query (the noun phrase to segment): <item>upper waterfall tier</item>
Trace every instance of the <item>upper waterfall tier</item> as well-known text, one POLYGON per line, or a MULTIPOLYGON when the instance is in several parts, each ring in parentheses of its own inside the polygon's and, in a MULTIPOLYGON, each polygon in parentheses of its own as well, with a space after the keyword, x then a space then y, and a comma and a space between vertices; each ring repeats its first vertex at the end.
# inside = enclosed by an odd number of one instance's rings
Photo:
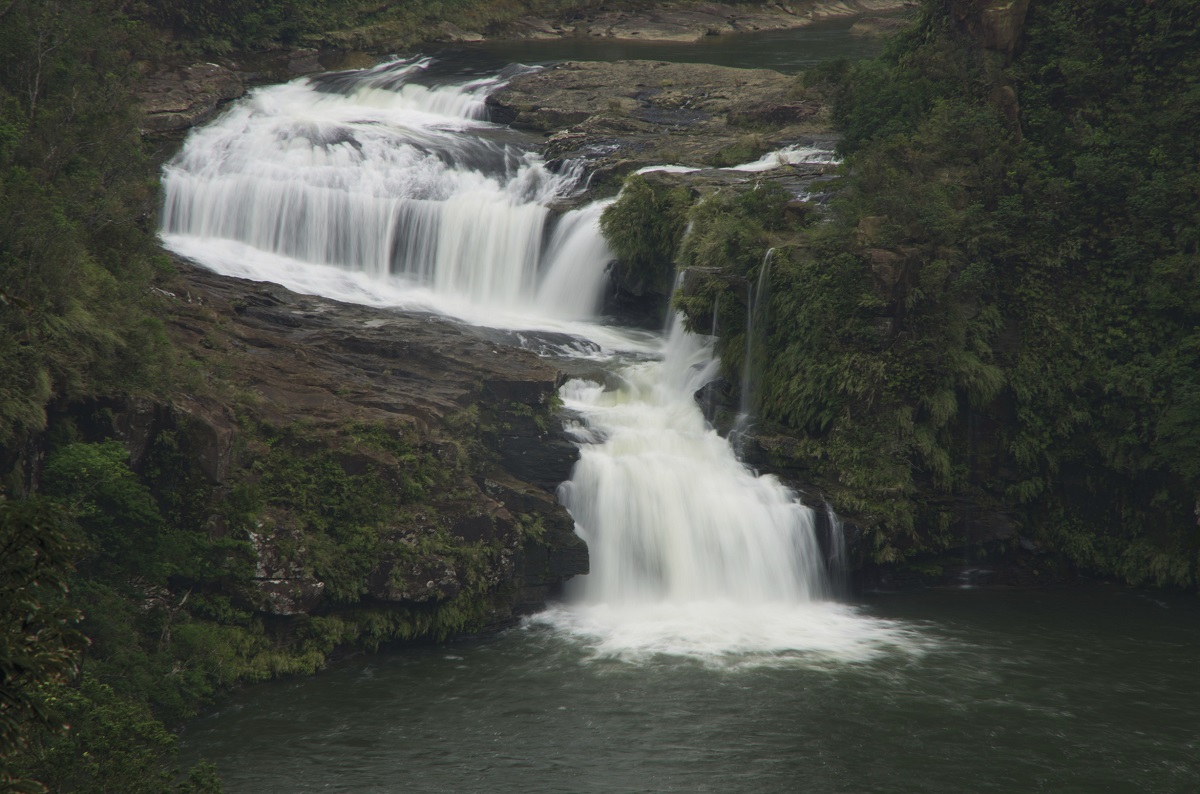
POLYGON ((600 238, 594 210, 557 218, 547 205, 580 189, 581 169, 567 166, 554 173, 515 133, 484 120, 486 94, 504 82, 506 74, 440 85, 427 74, 431 60, 423 59, 300 80, 257 90, 209 126, 192 132, 181 152, 164 169, 163 233, 168 246, 224 273, 223 260, 242 259, 240 274, 300 287, 288 273, 308 266, 331 267, 483 307, 560 318, 588 318, 598 309, 604 270, 611 256, 600 238), (569 251, 569 263, 554 259, 569 251))

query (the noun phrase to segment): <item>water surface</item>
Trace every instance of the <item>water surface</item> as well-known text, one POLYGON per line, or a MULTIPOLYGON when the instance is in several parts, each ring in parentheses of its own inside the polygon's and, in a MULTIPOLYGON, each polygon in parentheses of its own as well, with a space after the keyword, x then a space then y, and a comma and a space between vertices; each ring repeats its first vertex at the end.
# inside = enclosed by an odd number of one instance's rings
POLYGON ((619 41, 599 38, 565 38, 561 39, 494 41, 462 46, 466 51, 489 56, 500 61, 542 64, 564 61, 611 61, 636 59, 688 63, 702 63, 741 68, 765 68, 787 73, 797 73, 828 60, 873 58, 882 52, 885 40, 877 37, 851 35, 849 31, 855 19, 841 19, 790 30, 709 36, 696 43, 619 41))
POLYGON ((875 597, 863 608, 874 618, 901 621, 925 639, 924 650, 903 649, 862 662, 791 659, 776 665, 716 665, 665 656, 635 664, 597 656, 586 644, 534 625, 491 638, 354 659, 323 675, 247 688, 189 727, 183 742, 187 757, 216 759, 228 792, 847 792, 1193 792, 1200 789, 1200 605, 1194 597, 1149 596, 1113 586, 1037 591, 944 590, 875 597))

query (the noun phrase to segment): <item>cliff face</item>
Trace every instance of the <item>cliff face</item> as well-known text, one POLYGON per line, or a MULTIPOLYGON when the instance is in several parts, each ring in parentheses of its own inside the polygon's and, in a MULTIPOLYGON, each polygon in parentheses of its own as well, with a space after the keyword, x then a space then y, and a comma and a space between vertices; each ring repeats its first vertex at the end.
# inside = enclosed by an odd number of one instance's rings
POLYGON ((1002 54, 1008 58, 1013 55, 1021 38, 1031 0, 986 0, 979 2, 972 0, 950 0, 949 11, 960 30, 977 42, 978 46, 982 49, 1002 54))

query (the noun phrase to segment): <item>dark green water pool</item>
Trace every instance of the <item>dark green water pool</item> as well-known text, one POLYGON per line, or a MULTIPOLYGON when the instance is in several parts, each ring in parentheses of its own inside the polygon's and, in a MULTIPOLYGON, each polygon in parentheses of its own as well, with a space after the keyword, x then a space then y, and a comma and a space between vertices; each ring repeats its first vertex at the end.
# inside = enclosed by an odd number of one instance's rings
POLYGON ((923 652, 884 654, 866 662, 768 665, 740 669, 662 658, 636 664, 591 658, 585 645, 535 626, 496 637, 352 660, 320 676, 247 688, 189 727, 183 741, 188 757, 216 759, 228 792, 1131 792, 1194 792, 1200 790, 1200 603, 1193 597, 1170 597, 1099 586, 1039 591, 946 590, 872 597, 863 608, 872 616, 901 620, 926 641, 923 652))
POLYGON ((485 55, 506 62, 520 62, 532 65, 568 60, 609 61, 634 59, 692 63, 704 63, 741 68, 766 68, 788 73, 798 72, 828 60, 840 58, 855 59, 875 57, 883 51, 883 39, 849 34, 854 20, 836 20, 793 30, 707 37, 696 43, 618 41, 596 38, 572 38, 540 41, 530 40, 498 41, 464 46, 465 51, 485 55))

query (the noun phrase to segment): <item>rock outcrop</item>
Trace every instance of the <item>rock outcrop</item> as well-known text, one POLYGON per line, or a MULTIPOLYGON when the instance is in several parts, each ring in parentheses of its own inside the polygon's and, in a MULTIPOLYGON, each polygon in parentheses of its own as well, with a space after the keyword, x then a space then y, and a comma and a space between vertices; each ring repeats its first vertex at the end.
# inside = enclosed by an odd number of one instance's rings
POLYGON ((246 92, 240 77, 228 68, 210 63, 199 63, 180 67, 164 68, 148 76, 139 92, 144 116, 142 124, 142 133, 164 133, 184 130, 211 118, 223 103, 241 96, 246 92))
POLYGON ((1012 57, 1022 34, 1030 0, 986 0, 982 2, 955 0, 951 4, 951 12, 959 27, 979 42, 980 46, 986 50, 1003 55, 1006 60, 1012 57))
MULTIPOLYGON (((269 485, 283 448, 300 467, 315 459, 332 468, 335 483, 365 476, 390 488, 417 488, 422 494, 379 526, 357 604, 436 609, 464 593, 486 605, 485 624, 498 625, 539 606, 571 576, 587 572, 587 548, 573 532, 573 523, 552 492, 569 475, 576 454, 552 412, 562 373, 532 352, 496 343, 483 332, 440 317, 406 314, 299 295, 277 286, 222 277, 180 261, 178 281, 158 293, 170 313, 170 330, 193 370, 205 374, 193 393, 178 396, 172 405, 115 411, 122 418, 114 429, 130 449, 135 468, 157 434, 170 431, 217 495, 269 485), (359 440, 356 433, 383 436, 384 446, 359 440), (220 381, 221 400, 209 391, 209 378, 220 381), (401 444, 409 453, 389 451, 388 443, 401 444)), ((340 553, 324 533, 344 530, 313 528, 300 507, 278 498, 263 501, 249 534, 256 564, 250 591, 242 595, 260 611, 280 617, 342 609, 319 574, 318 556, 340 553)), ((229 532, 226 519, 214 515, 210 522, 214 534, 229 532)))
MULTIPOLYGON (((547 135, 544 152, 548 159, 585 159, 597 187, 611 182, 640 167, 668 163, 700 168, 748 161, 785 144, 833 141, 825 106, 802 95, 794 78, 769 70, 739 69, 712 65, 643 61, 567 62, 546 70, 519 76, 487 99, 493 120, 547 135)), ((702 177, 719 181, 745 178, 708 171, 702 177)))

